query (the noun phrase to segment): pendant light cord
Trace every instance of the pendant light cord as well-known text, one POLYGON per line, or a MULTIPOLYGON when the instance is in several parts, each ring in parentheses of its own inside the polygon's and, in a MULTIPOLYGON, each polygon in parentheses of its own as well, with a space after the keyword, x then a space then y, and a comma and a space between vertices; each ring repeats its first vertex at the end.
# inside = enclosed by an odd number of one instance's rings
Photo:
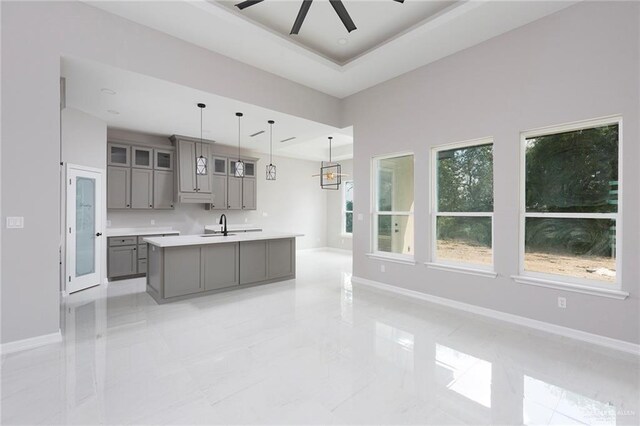
POLYGON ((200 121, 201 139, 201 150, 200 157, 202 157, 203 147, 203 109, 201 106, 200 110, 201 114, 200 121))
POLYGON ((272 163, 272 133, 273 123, 269 123, 270 125, 270 166, 272 163))
POLYGON ((241 140, 240 142, 241 134, 241 130, 240 126, 241 116, 238 116, 238 161, 240 161, 240 146, 241 140))

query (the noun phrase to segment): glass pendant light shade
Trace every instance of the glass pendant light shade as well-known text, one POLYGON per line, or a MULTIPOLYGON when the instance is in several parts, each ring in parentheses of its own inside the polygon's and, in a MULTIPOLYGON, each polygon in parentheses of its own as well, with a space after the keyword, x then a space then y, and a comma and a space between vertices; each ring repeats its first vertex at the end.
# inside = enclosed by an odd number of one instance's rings
POLYGON ((197 105, 200 109, 200 129, 201 133, 200 142, 200 156, 196 158, 196 175, 207 175, 207 169, 208 165, 207 162, 207 158, 202 155, 202 149, 203 139, 202 135, 203 133, 202 127, 203 129, 203 115, 202 117, 203 109, 207 106, 203 103, 198 103, 197 105))
POLYGON ((238 118, 238 158, 235 164, 233 173, 235 177, 239 177, 243 178, 245 175, 245 163, 241 160, 240 155, 241 130, 241 118, 243 117, 243 113, 237 111, 236 115, 238 118))
POLYGON ((266 180, 270 180, 275 181, 276 179, 276 166, 272 164, 272 136, 273 124, 276 123, 272 120, 269 120, 268 122, 270 126, 270 162, 266 167, 266 180))
POLYGON ((276 180, 276 166, 272 164, 270 164, 266 166, 266 180, 276 180))

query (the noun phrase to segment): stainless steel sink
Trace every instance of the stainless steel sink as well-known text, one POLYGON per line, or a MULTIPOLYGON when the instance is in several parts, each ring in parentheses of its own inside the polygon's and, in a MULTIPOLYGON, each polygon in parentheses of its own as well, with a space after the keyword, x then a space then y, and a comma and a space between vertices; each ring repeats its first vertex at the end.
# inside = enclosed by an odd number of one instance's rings
MULTIPOLYGON (((200 236, 202 237, 221 237, 225 236, 221 233, 216 233, 214 234, 206 234, 200 236)), ((232 236, 237 234, 232 233, 228 233, 227 236, 232 236)))

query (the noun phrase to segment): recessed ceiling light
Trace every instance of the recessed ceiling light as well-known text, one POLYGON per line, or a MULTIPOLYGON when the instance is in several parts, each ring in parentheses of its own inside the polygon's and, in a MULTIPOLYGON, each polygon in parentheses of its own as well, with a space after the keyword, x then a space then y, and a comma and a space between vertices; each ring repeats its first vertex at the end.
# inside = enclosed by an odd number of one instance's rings
POLYGON ((113 90, 108 88, 102 88, 101 91, 102 93, 110 95, 114 95, 117 93, 113 90))
POLYGON ((111 110, 107 110, 107 112, 114 115, 118 115, 120 114, 119 111, 113 110, 109 109, 111 110))
POLYGON ((344 38, 339 38, 337 41, 338 44, 340 45, 344 45, 348 44, 348 39, 344 38))

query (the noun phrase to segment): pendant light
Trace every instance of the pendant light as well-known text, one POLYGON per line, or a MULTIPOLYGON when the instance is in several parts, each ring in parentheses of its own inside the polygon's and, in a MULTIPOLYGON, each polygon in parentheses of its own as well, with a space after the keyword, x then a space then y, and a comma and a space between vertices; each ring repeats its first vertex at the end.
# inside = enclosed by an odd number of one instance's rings
POLYGON ((234 172, 234 176, 243 178, 245 174, 245 165, 240 156, 241 129, 241 118, 243 117, 243 113, 237 111, 236 115, 238 118, 238 158, 235 163, 234 172))
POLYGON ((272 164, 272 150, 273 124, 276 123, 272 120, 269 120, 268 123, 270 126, 270 161, 269 165, 266 166, 266 180, 276 180, 276 166, 272 164))
POLYGON ((197 105, 200 109, 200 156, 195 158, 196 164, 196 175, 207 175, 207 158, 202 155, 203 149, 203 109, 207 106, 203 103, 198 103, 197 105))
POLYGON ((333 137, 329 135, 329 162, 325 163, 323 160, 321 164, 320 174, 314 175, 312 177, 320 177, 320 184, 322 189, 337 190, 340 188, 341 180, 342 176, 349 176, 346 174, 341 174, 341 164, 332 162, 332 141, 333 137))

